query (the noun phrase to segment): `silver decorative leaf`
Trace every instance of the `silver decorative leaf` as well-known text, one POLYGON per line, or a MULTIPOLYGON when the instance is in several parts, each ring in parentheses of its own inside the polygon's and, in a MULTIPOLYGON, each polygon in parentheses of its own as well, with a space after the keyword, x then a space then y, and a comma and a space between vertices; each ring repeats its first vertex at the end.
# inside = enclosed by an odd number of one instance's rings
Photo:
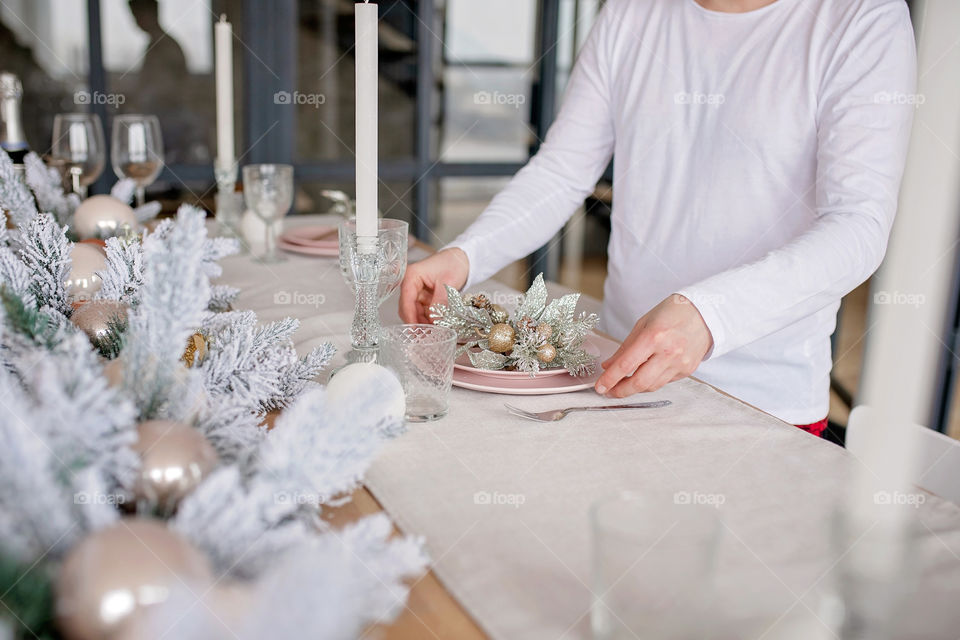
POLYGON ((515 312, 514 317, 518 320, 528 316, 535 319, 539 319, 544 310, 547 299, 547 292, 542 273, 537 275, 528 291, 522 297, 522 299, 515 312))
POLYGON ((498 370, 503 369, 509 359, 501 354, 490 351, 468 352, 468 353, 472 365, 477 368, 491 370, 498 370))
POLYGON ((571 293, 555 299, 548 304, 540 317, 540 321, 548 323, 552 325, 559 325, 569 323, 573 321, 576 306, 580 297, 580 293, 571 293))

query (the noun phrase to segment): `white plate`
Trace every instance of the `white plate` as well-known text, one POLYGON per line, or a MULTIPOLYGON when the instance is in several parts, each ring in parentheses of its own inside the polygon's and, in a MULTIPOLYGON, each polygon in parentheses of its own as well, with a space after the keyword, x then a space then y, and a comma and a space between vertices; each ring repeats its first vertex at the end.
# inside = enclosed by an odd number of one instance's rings
MULTIPOLYGON (((543 395, 573 392, 592 388, 602 373, 598 365, 594 375, 582 377, 574 377, 565 372, 561 375, 539 376, 532 378, 525 374, 519 377, 494 377, 478 373, 476 369, 456 368, 453 375, 453 386, 483 392, 513 395, 543 395)), ((592 333, 585 340, 584 347, 590 353, 598 357, 597 364, 607 359, 620 347, 618 342, 592 333)))

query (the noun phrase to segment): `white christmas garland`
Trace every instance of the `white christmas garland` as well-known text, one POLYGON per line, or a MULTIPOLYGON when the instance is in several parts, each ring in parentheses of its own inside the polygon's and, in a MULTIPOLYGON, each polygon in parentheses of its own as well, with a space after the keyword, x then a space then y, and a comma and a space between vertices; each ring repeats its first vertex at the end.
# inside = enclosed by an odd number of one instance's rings
POLYGON ((137 421, 160 417, 192 424, 215 446, 222 465, 181 502, 169 525, 207 554, 216 569, 248 584, 258 604, 230 632, 204 616, 191 593, 151 610, 150 622, 168 629, 178 625, 175 637, 347 638, 356 636, 365 625, 390 620, 405 603, 405 579, 423 571, 427 562, 420 539, 391 537, 391 523, 383 516, 368 518, 341 532, 329 530, 319 516, 324 505, 356 488, 385 435, 402 429, 388 417, 384 390, 372 383, 348 404, 329 404, 324 389, 312 381, 334 354, 328 344, 298 358, 291 338, 299 323, 289 319, 259 327, 254 313, 228 310, 237 290, 209 283, 221 273, 217 260, 236 250, 234 241, 207 238, 203 212, 182 206, 175 221, 163 221, 154 232, 106 241, 107 265, 98 299, 121 301, 130 307, 118 357, 123 374, 119 386, 108 384, 103 362, 86 336, 68 320, 73 311, 64 283, 70 270, 70 243, 65 227, 77 203, 52 187, 53 175, 34 157, 27 162, 32 193, 17 179, 8 156, 0 155, 0 442, 0 554, 53 571, 71 547, 89 533, 115 522, 121 514, 113 503, 79 500, 78 496, 128 496, 140 461, 133 451, 137 421), (189 337, 198 331, 207 339, 208 351, 202 360, 189 367, 180 359, 189 337), (284 408, 271 432, 263 426, 267 411, 284 408), (5 210, 10 212, 17 230, 7 232, 5 210))

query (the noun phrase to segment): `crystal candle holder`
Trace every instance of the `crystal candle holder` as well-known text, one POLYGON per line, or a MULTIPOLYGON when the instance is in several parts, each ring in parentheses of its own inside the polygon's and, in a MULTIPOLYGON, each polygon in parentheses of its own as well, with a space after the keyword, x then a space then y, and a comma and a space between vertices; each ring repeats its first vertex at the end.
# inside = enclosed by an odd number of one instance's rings
POLYGON ((243 210, 243 202, 242 195, 235 192, 238 175, 238 167, 234 161, 224 165, 218 158, 214 163, 214 171, 217 188, 215 218, 221 228, 222 233, 229 237, 239 237, 239 228, 243 210))
POLYGON ((346 355, 347 363, 377 361, 378 346, 381 330, 379 315, 381 273, 383 266, 383 255, 378 238, 355 237, 354 241, 345 246, 341 245, 341 250, 346 250, 355 291, 355 302, 354 315, 350 333, 352 345, 352 350, 346 355))

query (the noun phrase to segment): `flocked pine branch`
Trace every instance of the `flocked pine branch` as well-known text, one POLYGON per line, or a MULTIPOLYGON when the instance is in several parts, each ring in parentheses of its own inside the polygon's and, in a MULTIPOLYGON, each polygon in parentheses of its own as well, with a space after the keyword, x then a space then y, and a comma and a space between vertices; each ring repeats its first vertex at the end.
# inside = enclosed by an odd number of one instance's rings
POLYGON ((238 288, 226 285, 211 285, 211 291, 210 300, 208 304, 208 310, 215 312, 225 312, 231 310, 233 304, 240 292, 238 288))
POLYGON ((37 215, 37 209, 34 199, 22 178, 17 175, 12 161, 6 151, 0 149, 0 209, 8 211, 15 226, 22 229, 37 215))
POLYGON ((130 203, 133 199, 136 189, 136 182, 131 178, 122 178, 115 183, 111 188, 110 195, 124 203, 130 203))
POLYGON ((162 210, 162 204, 157 201, 151 201, 135 208, 134 209, 134 215, 138 223, 143 224, 155 218, 162 210))
POLYGON ((141 637, 173 636, 183 640, 252 640, 267 637, 283 640, 320 637, 330 640, 349 640, 361 637, 370 625, 390 623, 401 612, 410 590, 406 582, 424 573, 428 561, 421 538, 392 536, 392 527, 387 517, 382 514, 365 518, 339 531, 330 531, 285 549, 246 592, 248 606, 223 611, 221 599, 198 596, 198 590, 177 589, 165 604, 150 608, 141 618, 143 625, 137 629, 141 637))
POLYGON ((102 280, 101 287, 95 298, 122 301, 134 307, 139 301, 139 291, 143 284, 143 247, 141 241, 135 236, 127 237, 112 237, 106 240, 106 269, 100 273, 102 280))
POLYGON ((190 335, 199 329, 206 313, 210 288, 208 279, 203 270, 203 248, 206 237, 204 214, 196 208, 184 205, 180 209, 175 223, 170 223, 163 234, 152 234, 145 239, 143 259, 144 269, 139 305, 130 311, 126 347, 120 356, 124 369, 123 386, 134 398, 142 419, 161 417, 175 419, 188 419, 203 402, 202 385, 195 385, 196 371, 184 367, 180 360, 190 335))
POLYGON ((24 562, 58 559, 87 532, 115 520, 120 515, 105 497, 114 494, 98 467, 64 452, 62 447, 67 439, 61 432, 66 429, 80 435, 78 430, 91 425, 86 421, 76 427, 62 417, 69 410, 61 403, 67 390, 60 387, 48 369, 41 373, 41 386, 48 391, 56 389, 62 393, 34 396, 18 392, 21 383, 11 374, 0 368, 0 387, 3 391, 4 411, 0 412, 0 491, 0 536, 5 552, 24 562))
POLYGON ((211 314, 201 328, 209 343, 208 353, 200 368, 203 373, 208 391, 213 397, 228 396, 237 402, 254 410, 268 410, 285 406, 301 394, 332 357, 334 350, 330 344, 321 345, 302 358, 297 356, 291 337, 300 324, 297 320, 288 318, 261 326, 257 326, 257 318, 252 311, 211 314))
POLYGON ((80 197, 75 193, 65 194, 60 174, 55 168, 48 167, 36 153, 30 151, 25 158, 25 175, 27 184, 34 194, 39 211, 53 214, 60 225, 67 225, 76 209, 80 204, 80 197))
POLYGON ((65 283, 69 275, 71 263, 70 253, 72 244, 66 237, 64 228, 57 224, 51 214, 36 214, 28 223, 21 227, 19 256, 31 275, 31 290, 38 306, 48 306, 68 317, 72 310, 68 300, 65 283))

